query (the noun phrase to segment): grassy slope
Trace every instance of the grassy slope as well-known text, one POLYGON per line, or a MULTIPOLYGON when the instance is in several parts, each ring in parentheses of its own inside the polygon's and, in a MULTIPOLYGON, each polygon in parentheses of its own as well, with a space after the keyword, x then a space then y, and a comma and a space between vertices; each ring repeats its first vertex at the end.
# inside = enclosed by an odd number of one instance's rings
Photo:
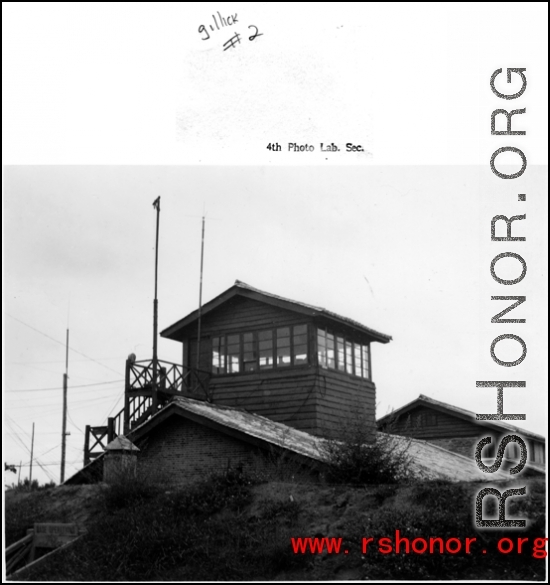
MULTIPOLYGON (((56 488, 57 495, 39 494, 32 502, 32 509, 39 510, 43 519, 69 521, 82 514, 82 504, 87 502, 89 535, 26 577, 33 580, 308 580, 353 579, 494 579, 543 580, 545 561, 531 556, 533 538, 544 536, 545 516, 545 484, 539 481, 528 480, 528 496, 510 499, 507 515, 531 519, 528 530, 487 531, 478 534, 472 525, 475 495, 484 484, 423 483, 406 486, 378 486, 358 487, 272 482, 253 485, 244 477, 217 478, 185 492, 168 492, 151 485, 122 485, 108 490, 82 486, 64 494, 56 488), (397 528, 406 537, 478 537, 470 555, 382 554, 375 547, 364 556, 361 551, 361 537, 393 536, 397 528), (294 555, 290 546, 290 536, 341 536, 348 554, 294 555), (501 554, 496 551, 497 539, 504 536, 516 540, 519 535, 530 540, 524 554, 501 554), (65 499, 68 505, 59 505, 65 499)), ((6 524, 13 535, 17 517, 24 534, 21 511, 27 504, 6 498, 6 524)))

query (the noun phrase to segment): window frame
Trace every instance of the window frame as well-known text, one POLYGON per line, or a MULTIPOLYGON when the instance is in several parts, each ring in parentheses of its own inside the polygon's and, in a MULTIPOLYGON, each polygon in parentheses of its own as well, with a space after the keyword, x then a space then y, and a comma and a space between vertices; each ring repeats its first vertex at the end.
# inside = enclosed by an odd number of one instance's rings
MULTIPOLYGON (((312 365, 312 343, 310 337, 310 323, 302 323, 269 327, 258 329, 225 332, 210 336, 210 350, 209 367, 212 377, 260 374, 267 372, 286 371, 291 369, 308 367, 312 365), (239 337, 239 360, 238 371, 230 372, 229 367, 228 339, 235 336, 239 337), (271 364, 260 366, 260 341, 271 342, 271 364), (251 341, 245 341, 245 337, 252 335, 253 355, 253 360, 245 360, 245 344, 251 341), (278 333, 285 329, 289 331, 288 344, 283 346, 278 343, 278 333), (305 344, 305 361, 296 362, 298 356, 294 354, 296 345, 303 348, 305 344), (281 354, 282 358, 289 357, 291 361, 279 363, 279 352, 288 348, 288 356, 281 354), (296 344, 296 337, 305 335, 305 343, 296 344), (260 340, 260 334, 271 332, 271 337, 260 340), (223 365, 223 372, 221 366, 215 364, 215 359, 223 365), (298 333, 295 329, 306 328, 298 333), (220 354, 220 348, 224 349, 224 354, 220 354), (250 364, 254 364, 254 368, 250 369, 250 364), (217 345, 213 344, 217 339, 217 345)), ((304 356, 303 352, 299 355, 304 356)))
POLYGON ((371 357, 370 342, 364 343, 358 342, 355 337, 348 336, 330 328, 315 325, 315 330, 314 335, 315 343, 314 354, 317 366, 321 368, 338 372, 363 380, 372 381, 372 362, 371 357), (329 336, 332 336, 333 366, 329 365, 329 336), (356 362, 357 354, 361 362, 358 373, 356 362), (319 349, 324 346, 324 357, 319 349), (367 364, 365 369, 365 354, 367 359, 367 364), (319 343, 321 339, 325 340, 323 344, 319 343), (366 368, 366 375, 363 374, 366 368))

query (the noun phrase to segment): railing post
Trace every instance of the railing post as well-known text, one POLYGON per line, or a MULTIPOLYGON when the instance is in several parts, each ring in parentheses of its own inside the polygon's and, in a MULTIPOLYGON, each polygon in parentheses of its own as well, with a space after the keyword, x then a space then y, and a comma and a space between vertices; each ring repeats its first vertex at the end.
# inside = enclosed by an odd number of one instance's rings
POLYGON ((114 440, 115 436, 114 422, 114 418, 112 417, 108 417, 107 422, 107 444, 114 440))
POLYGON ((159 374, 158 367, 158 361, 155 356, 153 359, 153 363, 152 370, 153 368, 152 377, 152 412, 156 414, 158 407, 158 378, 159 374))
POLYGON ((85 429, 85 433, 84 454, 84 466, 86 466, 90 461, 89 451, 90 449, 89 445, 90 431, 90 425, 86 425, 85 429))
POLYGON ((130 381, 131 363, 129 359, 126 360, 125 377, 125 388, 124 411, 124 422, 123 429, 124 435, 128 434, 130 427, 130 393, 129 395, 130 387, 130 381))

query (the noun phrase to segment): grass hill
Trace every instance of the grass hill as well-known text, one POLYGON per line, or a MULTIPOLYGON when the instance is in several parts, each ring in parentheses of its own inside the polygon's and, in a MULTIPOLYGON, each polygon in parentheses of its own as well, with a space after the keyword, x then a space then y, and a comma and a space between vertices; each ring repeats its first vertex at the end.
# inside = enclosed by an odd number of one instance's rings
MULTIPOLYGON (((253 480, 241 473, 231 471, 182 490, 169 489, 153 480, 123 481, 115 485, 68 486, 23 493, 13 489, 6 492, 5 516, 7 545, 22 537, 35 521, 78 522, 86 526, 88 534, 35 569, 28 569, 18 580, 66 581, 273 580, 338 580, 357 579, 382 580, 445 580, 478 579, 545 580, 544 538, 545 518, 545 485, 542 480, 526 479, 527 496, 509 498, 506 517, 529 518, 527 529, 492 529, 481 532, 474 528, 474 497, 485 484, 430 482, 361 486, 253 480), (311 541, 297 541, 297 537, 327 539, 316 542, 323 551, 310 552, 311 541), (408 542, 401 540, 399 553, 395 552, 397 529, 400 539, 408 538, 408 542), (466 538, 474 538, 468 554, 465 549, 466 538), (524 540, 518 553, 518 537, 524 540), (363 539, 369 539, 366 552, 363 539), (433 552, 429 552, 430 536, 433 552)), ((484 515, 496 514, 496 500, 491 497, 484 515)), ((503 491, 511 486, 493 484, 503 491)))

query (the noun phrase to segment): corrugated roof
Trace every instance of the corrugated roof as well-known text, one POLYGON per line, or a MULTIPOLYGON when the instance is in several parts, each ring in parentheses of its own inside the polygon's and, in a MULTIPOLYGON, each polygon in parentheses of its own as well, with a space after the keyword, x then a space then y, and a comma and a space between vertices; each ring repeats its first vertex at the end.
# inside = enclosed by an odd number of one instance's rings
POLYGON ((232 407, 213 404, 184 397, 176 397, 171 403, 176 407, 198 415, 229 428, 240 431, 245 434, 315 460, 323 461, 322 449, 323 439, 272 420, 263 416, 232 407))
MULTIPOLYGON (((193 414, 193 419, 202 418, 242 433, 244 441, 247 436, 287 450, 322 463, 327 461, 327 440, 274 421, 265 417, 236 408, 214 404, 185 397, 177 397, 147 421, 135 428, 127 435, 132 439, 144 436, 164 420, 171 410, 173 415, 193 414)), ((404 450, 411 459, 412 470, 425 479, 440 479, 452 481, 489 481, 514 479, 514 477, 501 471, 491 474, 483 473, 477 466, 474 460, 450 451, 426 441, 382 433, 378 433, 379 440, 389 440, 397 450, 404 450)), ((80 472, 78 472, 65 482, 70 483, 80 472)), ((101 456, 89 464, 85 469, 95 464, 101 456)))
POLYGON ((421 475, 425 480, 446 480, 455 482, 462 481, 485 481, 510 480, 515 477, 500 470, 494 473, 485 473, 478 468, 474 460, 448 450, 423 440, 409 438, 393 435, 387 435, 398 449, 406 449, 406 453, 412 460, 413 469, 421 475))
MULTIPOLYGON (((327 440, 293 428, 265 417, 236 408, 218 405, 185 397, 177 397, 170 404, 177 408, 203 417, 215 422, 266 442, 306 457, 322 462, 327 460, 327 440)), ((407 455, 411 457, 413 470, 419 473, 426 479, 443 479, 453 481, 490 481, 511 479, 510 475, 501 471, 491 474, 487 474, 481 471, 473 460, 422 440, 378 433, 381 439, 389 439, 397 449, 406 449, 407 455)), ((155 417, 153 417, 132 431, 131 435, 150 424, 155 417)), ((163 411, 159 411, 155 416, 159 416, 163 411)))
MULTIPOLYGON (((372 329, 356 321, 320 307, 293 300, 258 289, 238 280, 236 280, 234 285, 207 303, 202 308, 202 315, 204 315, 235 295, 241 292, 248 292, 260 295, 266 300, 270 300, 281 303, 287 304, 308 312, 313 315, 319 315, 342 323, 360 330, 369 335, 378 342, 387 343, 393 338, 391 336, 372 329)), ((188 325, 198 319, 198 309, 189 314, 161 332, 161 336, 166 337, 170 337, 179 329, 188 325)))
POLYGON ((494 421, 490 420, 484 421, 478 421, 474 412, 434 399, 420 393, 419 397, 390 413, 378 419, 377 423, 379 424, 420 405, 432 406, 438 410, 445 410, 462 418, 479 425, 488 427, 507 432, 512 432, 524 435, 526 437, 543 442, 545 442, 545 437, 533 432, 507 423, 503 421, 494 421))

